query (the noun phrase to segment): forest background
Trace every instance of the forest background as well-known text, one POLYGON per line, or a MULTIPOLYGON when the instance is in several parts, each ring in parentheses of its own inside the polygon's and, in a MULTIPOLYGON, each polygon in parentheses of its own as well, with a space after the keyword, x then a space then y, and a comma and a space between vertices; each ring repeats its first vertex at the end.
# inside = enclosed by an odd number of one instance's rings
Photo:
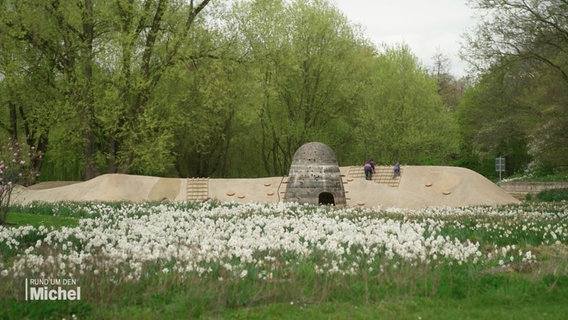
POLYGON ((24 141, 45 155, 31 162, 43 181, 89 179, 104 173, 123 173, 177 177, 254 177, 287 175, 296 148, 309 141, 323 141, 335 151, 340 165, 361 165, 370 157, 380 164, 453 165, 471 168, 490 178, 495 177, 495 156, 507 158, 506 175, 523 172, 551 172, 568 166, 568 3, 564 1, 471 0, 469 5, 480 15, 480 24, 464 38, 462 57, 472 65, 469 76, 457 79, 449 73, 449 63, 443 52, 433 57, 431 67, 424 66, 405 44, 377 47, 330 2, 325 0, 184 1, 176 0, 0 0, 0 138, 24 141))

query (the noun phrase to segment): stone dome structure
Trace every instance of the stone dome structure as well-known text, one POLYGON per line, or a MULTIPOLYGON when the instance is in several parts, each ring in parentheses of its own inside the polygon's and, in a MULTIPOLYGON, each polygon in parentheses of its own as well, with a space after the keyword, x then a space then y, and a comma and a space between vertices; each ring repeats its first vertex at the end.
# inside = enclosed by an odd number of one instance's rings
POLYGON ((294 202, 312 204, 317 205, 322 204, 340 206, 346 206, 346 200, 345 193, 341 175, 337 160, 334 151, 328 146, 319 142, 310 142, 301 146, 295 153, 291 166, 288 178, 284 199, 285 202, 294 202))

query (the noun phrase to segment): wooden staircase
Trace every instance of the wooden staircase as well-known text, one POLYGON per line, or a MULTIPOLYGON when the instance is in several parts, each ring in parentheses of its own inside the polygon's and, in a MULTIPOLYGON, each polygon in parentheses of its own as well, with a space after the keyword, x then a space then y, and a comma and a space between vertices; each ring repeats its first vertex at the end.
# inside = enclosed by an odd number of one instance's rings
POLYGON ((204 201, 209 199, 209 178, 187 178, 187 194, 186 199, 189 200, 204 201))
MULTIPOLYGON (((393 166, 376 166, 376 173, 372 177, 372 181, 376 183, 383 184, 387 185, 391 187, 398 187, 400 183, 401 178, 403 174, 403 168, 401 165, 401 174, 393 178, 393 166)), ((363 166, 353 166, 349 168, 347 176, 348 182, 350 178, 351 179, 365 179, 365 176, 363 166)))

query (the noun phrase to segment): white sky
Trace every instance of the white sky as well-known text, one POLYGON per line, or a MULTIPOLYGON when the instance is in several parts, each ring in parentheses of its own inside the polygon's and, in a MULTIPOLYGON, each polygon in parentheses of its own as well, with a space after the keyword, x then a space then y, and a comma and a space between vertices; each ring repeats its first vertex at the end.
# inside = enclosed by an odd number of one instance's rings
POLYGON ((407 45, 413 54, 417 56, 423 65, 429 68, 433 65, 433 57, 438 51, 449 58, 451 63, 450 73, 458 78, 465 75, 466 63, 460 60, 458 52, 463 41, 462 35, 476 25, 473 16, 474 12, 466 4, 466 0, 330 0, 351 22, 362 26, 365 36, 377 45, 384 44, 391 45, 403 43, 407 45))

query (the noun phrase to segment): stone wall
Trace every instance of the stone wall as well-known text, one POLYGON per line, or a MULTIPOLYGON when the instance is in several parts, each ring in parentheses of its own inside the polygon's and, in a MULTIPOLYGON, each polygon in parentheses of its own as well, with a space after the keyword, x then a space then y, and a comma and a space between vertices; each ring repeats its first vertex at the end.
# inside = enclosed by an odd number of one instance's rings
POLYGON ((527 194, 536 194, 542 191, 551 189, 568 188, 568 182, 502 182, 500 185, 501 188, 507 192, 515 196, 523 196, 527 194))

